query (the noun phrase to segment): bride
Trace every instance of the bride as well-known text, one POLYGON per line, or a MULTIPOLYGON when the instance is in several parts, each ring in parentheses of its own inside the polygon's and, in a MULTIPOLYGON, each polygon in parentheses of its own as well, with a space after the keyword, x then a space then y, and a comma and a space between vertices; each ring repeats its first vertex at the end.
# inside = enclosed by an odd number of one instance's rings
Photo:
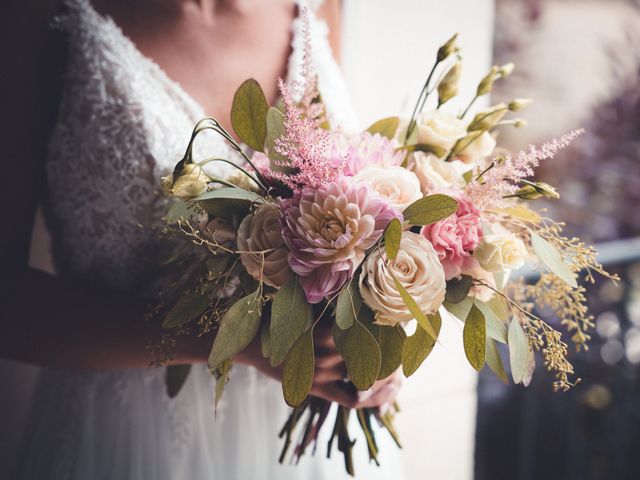
MULTIPOLYGON (((153 270, 156 240, 151 227, 158 224, 164 208, 156 190, 159 177, 169 172, 183 150, 195 122, 207 114, 217 117, 230 131, 228 114, 235 88, 248 77, 257 78, 274 104, 277 77, 299 78, 302 52, 300 13, 306 2, 238 0, 42 0, 36 3, 12 2, 13 23, 2 45, 20 53, 7 56, 2 85, 5 126, 2 199, 5 206, 2 258, 3 272, 11 282, 3 290, 1 356, 46 367, 41 373, 15 479, 234 479, 341 478, 345 475, 339 454, 327 461, 322 438, 316 458, 304 458, 297 467, 277 464, 280 443, 275 436, 287 414, 278 382, 280 372, 266 363, 254 346, 237 356, 238 365, 215 419, 212 402, 213 383, 205 365, 211 338, 178 342, 175 363, 197 363, 179 396, 169 399, 164 388, 164 369, 147 368, 152 358, 144 347, 159 336, 156 326, 143 321, 146 305, 141 296, 153 270), (26 267, 31 220, 40 205, 52 237, 56 276, 26 267), (45 31, 51 17, 58 36, 45 31)), ((332 54, 337 30, 328 31, 339 15, 339 1, 329 0, 320 7, 309 4, 313 61, 319 77, 319 87, 333 121, 349 129, 355 124, 344 82, 332 54)), ((342 383, 346 371, 326 332, 315 340, 330 345, 318 360, 313 394, 351 407, 378 406, 393 400, 399 388, 396 375, 379 383, 364 397, 358 397, 342 383)), ((390 443, 382 448, 381 469, 367 464, 363 440, 356 445, 357 471, 364 478, 403 478, 397 449, 390 443)), ((198 147, 209 155, 234 156, 219 137, 208 137, 198 147)))

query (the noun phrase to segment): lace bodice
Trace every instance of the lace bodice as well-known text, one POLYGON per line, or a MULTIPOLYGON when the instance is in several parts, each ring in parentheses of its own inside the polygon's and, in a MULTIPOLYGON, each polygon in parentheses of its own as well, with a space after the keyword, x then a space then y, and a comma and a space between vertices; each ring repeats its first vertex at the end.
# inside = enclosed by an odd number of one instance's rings
MULTIPOLYGON (((82 277, 114 288, 127 289, 136 286, 152 259, 157 233, 150 228, 158 224, 165 209, 164 200, 158 190, 160 177, 169 173, 182 155, 194 124, 206 114, 202 107, 192 98, 155 63, 143 55, 112 20, 97 13, 87 0, 66 0, 68 13, 55 21, 69 36, 69 61, 58 120, 49 143, 47 166, 49 197, 46 207, 54 241, 54 256, 58 272, 82 277)), ((333 57, 326 36, 328 27, 311 12, 311 37, 313 62, 318 74, 319 85, 331 116, 346 127, 352 126, 354 122, 345 85, 333 57)), ((219 156, 234 159, 234 153, 220 137, 213 134, 198 137, 195 155, 219 156)), ((292 23, 292 52, 288 63, 289 81, 299 78, 303 46, 301 18, 292 23)), ((218 176, 231 166, 219 166, 218 176)))

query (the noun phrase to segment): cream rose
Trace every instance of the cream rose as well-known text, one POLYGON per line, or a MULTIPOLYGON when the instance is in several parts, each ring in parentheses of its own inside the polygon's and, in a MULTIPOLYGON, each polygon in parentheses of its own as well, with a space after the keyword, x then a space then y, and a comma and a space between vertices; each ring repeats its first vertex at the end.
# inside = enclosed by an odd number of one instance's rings
POLYGON ((237 245, 240 252, 240 260, 249 274, 257 280, 261 279, 268 285, 278 288, 288 281, 292 274, 287 261, 288 250, 284 244, 282 236, 282 225, 277 211, 269 206, 263 206, 245 217, 240 224, 238 231, 237 245))
POLYGON ((431 243, 419 234, 404 231, 399 252, 395 260, 387 263, 385 254, 377 249, 368 256, 363 265, 359 280, 359 289, 364 301, 375 313, 376 324, 394 325, 411 320, 413 316, 406 306, 396 288, 392 275, 397 279, 413 298, 425 314, 431 314, 436 312, 444 300, 446 286, 444 270, 431 243))
POLYGON ((426 195, 436 190, 449 188, 453 186, 457 186, 461 187, 465 185, 463 175, 464 171, 468 169, 463 163, 457 160, 447 162, 430 153, 420 152, 415 152, 409 162, 408 169, 415 173, 420 183, 422 193, 426 195))
POLYGON ((367 184, 374 192, 387 201, 387 203, 401 212, 409 205, 423 196, 417 176, 412 172, 402 167, 396 166, 390 166, 368 165, 361 169, 353 178, 356 183, 367 184))
POLYGON ((524 265, 527 252, 526 246, 522 240, 516 237, 513 233, 505 232, 505 233, 485 235, 482 241, 474 252, 474 256, 479 262, 484 269, 490 272, 498 272, 520 268, 524 265))
MULTIPOLYGON (((488 132, 483 132, 468 145, 459 152, 454 155, 465 163, 473 163, 478 161, 478 160, 491 154, 495 148, 496 144, 496 141, 492 135, 488 132)), ((477 135, 477 133, 471 132, 470 135, 477 135)))
POLYGON ((463 137, 467 134, 464 122, 455 116, 446 112, 438 110, 422 113, 418 116, 416 125, 417 137, 417 143, 422 144, 426 144, 444 149, 448 151, 452 148, 458 139, 463 137))

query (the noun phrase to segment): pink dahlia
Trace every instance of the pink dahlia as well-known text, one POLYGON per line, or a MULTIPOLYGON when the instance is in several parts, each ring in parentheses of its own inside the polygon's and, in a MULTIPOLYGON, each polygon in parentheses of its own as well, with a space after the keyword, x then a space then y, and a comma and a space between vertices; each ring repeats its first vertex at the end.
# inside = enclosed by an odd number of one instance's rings
POLYGON ((283 233, 284 240, 290 251, 288 257, 290 267, 300 278, 301 285, 310 303, 316 303, 340 290, 351 277, 364 258, 366 250, 374 245, 391 219, 401 216, 379 197, 371 192, 368 186, 354 183, 345 178, 340 178, 319 188, 306 188, 302 190, 299 201, 285 210, 283 233))
POLYGON ((445 276, 447 280, 461 275, 463 271, 471 267, 473 260, 471 256, 482 238, 482 227, 480 213, 468 197, 462 193, 449 194, 458 199, 458 208, 456 213, 436 223, 424 226, 421 230, 421 234, 431 242, 439 257, 445 271, 445 276))

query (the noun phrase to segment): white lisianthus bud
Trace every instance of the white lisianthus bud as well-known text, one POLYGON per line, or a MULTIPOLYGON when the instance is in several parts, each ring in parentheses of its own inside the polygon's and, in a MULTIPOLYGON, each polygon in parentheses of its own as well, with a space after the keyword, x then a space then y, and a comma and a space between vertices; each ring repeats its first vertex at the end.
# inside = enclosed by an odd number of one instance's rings
POLYGON ((449 70, 437 87, 438 95, 438 104, 439 106, 445 103, 449 100, 457 95, 458 91, 458 84, 462 67, 462 62, 456 62, 449 70))
POLYGON ((258 192, 260 190, 256 182, 248 176, 243 172, 235 168, 235 171, 224 179, 226 181, 236 186, 249 191, 258 192))
POLYGON ((478 161, 478 160, 491 154, 496 146, 496 141, 489 132, 484 132, 478 135, 478 132, 472 132, 468 137, 460 141, 460 145, 462 148, 459 152, 455 152, 455 156, 465 163, 470 164, 478 161))
POLYGON ((359 280, 359 289, 364 301, 375 313, 376 323, 393 326, 413 319, 413 315, 406 306, 395 285, 393 278, 394 276, 412 297, 425 314, 432 314, 436 312, 444 300, 446 286, 444 270, 431 243, 421 235, 411 232, 403 232, 399 253, 394 260, 387 262, 386 253, 380 249, 375 249, 367 258, 363 264, 359 280))
POLYGON ((510 62, 499 68, 498 73, 501 77, 506 77, 510 75, 513 71, 515 67, 514 63, 510 62))
POLYGON ((518 111, 523 109, 529 106, 533 101, 532 99, 526 98, 519 98, 511 101, 508 105, 508 109, 511 111, 518 111))
POLYGON ((402 167, 393 166, 368 165, 361 169, 353 178, 356 183, 367 185, 391 206, 401 213, 408 205, 423 197, 420 182, 414 173, 402 167))
POLYGON ((449 113, 439 110, 429 112, 421 113, 417 118, 416 128, 417 132, 417 143, 429 145, 440 148, 447 152, 453 147, 457 140, 466 135, 466 130, 464 122, 457 117, 449 113))
POLYGON ((494 65, 486 75, 481 80, 478 85, 476 94, 479 96, 487 94, 491 92, 493 88, 493 84, 495 81, 499 71, 499 67, 494 65))
POLYGON ((448 162, 430 153, 420 152, 414 152, 408 164, 408 169, 414 172, 420 183, 421 192, 425 195, 430 194, 438 190, 445 189, 453 186, 462 187, 466 184, 463 176, 464 172, 467 168, 459 161, 455 160, 448 162))
POLYGON ((514 120, 513 125, 516 128, 522 128, 527 126, 527 121, 523 119, 519 119, 519 118, 514 120))
POLYGON ((292 274, 287 260, 288 250, 284 243, 282 235, 282 224, 278 213, 272 206, 263 206, 244 218, 240 224, 237 235, 237 245, 240 252, 240 259, 247 272, 256 280, 261 280, 272 287, 279 288, 289 280, 292 274))
POLYGON ((485 110, 478 112, 474 117, 474 118, 467 128, 468 132, 477 131, 488 130, 495 126, 504 116, 508 110, 508 106, 503 103, 499 103, 485 110))
POLYGON ((162 178, 161 183, 162 188, 167 194, 184 200, 188 200, 194 198, 204 192, 211 179, 198 164, 190 163, 184 165, 182 169, 176 174, 172 174, 167 177, 162 178))
POLYGON ((438 63, 444 60, 457 51, 458 49, 456 42, 458 33, 456 33, 444 44, 438 49, 437 56, 437 61, 438 63))
POLYGON ((490 272, 501 272, 507 270, 517 269, 523 267, 527 254, 527 250, 523 241, 510 232, 505 233, 484 235, 483 240, 474 252, 474 256, 479 262, 482 268, 490 272))

